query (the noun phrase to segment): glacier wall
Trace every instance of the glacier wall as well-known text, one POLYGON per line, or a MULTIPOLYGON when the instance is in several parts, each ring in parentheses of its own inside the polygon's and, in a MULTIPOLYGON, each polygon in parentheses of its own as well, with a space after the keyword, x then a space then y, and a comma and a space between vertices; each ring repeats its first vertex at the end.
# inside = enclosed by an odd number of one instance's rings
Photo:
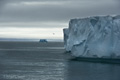
POLYGON ((90 57, 107 58, 120 58, 120 16, 96 16, 92 17, 77 19, 71 19, 69 23, 69 28, 67 28, 63 29, 64 35, 64 44, 66 51, 71 51, 72 55, 76 57, 90 57))

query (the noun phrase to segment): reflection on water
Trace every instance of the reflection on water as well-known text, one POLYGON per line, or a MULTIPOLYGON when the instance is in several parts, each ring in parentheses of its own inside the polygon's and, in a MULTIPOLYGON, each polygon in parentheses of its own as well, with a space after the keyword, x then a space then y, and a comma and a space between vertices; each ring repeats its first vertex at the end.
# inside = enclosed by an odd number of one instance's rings
POLYGON ((7 49, 0 49, 0 51, 41 51, 42 50, 43 51, 47 49, 52 50, 52 49, 57 50, 55 49, 63 50, 65 48, 63 47, 21 47, 23 48, 19 48, 7 49))
POLYGON ((68 77, 67 75, 68 79, 69 80, 120 80, 120 65, 116 64, 104 64, 98 63, 84 62, 70 61, 68 64, 68 71, 67 69, 68 73, 68 77))
POLYGON ((4 48, 0 49, 0 80, 65 80, 67 68, 67 62, 66 60, 67 56, 65 59, 63 47, 45 47, 47 48, 39 47, 25 47, 23 48, 19 47, 21 48, 16 48, 8 49, 4 48))
POLYGON ((32 47, 17 48, 19 47, 15 48, 8 49, 4 48, 0 49, 0 80, 120 80, 120 64, 105 64, 99 63, 85 62, 73 61, 69 60, 72 58, 68 55, 70 54, 64 54, 64 49, 61 47, 47 47, 41 48, 41 46, 37 46, 36 48, 31 46, 32 47))
POLYGON ((65 67, 64 63, 58 62, 40 62, 30 63, 32 62, 20 63, 19 65, 19 61, 16 65, 16 63, 10 63, 13 65, 10 65, 6 66, 3 72, 2 71, 1 79, 9 79, 14 80, 12 79, 29 80, 64 80, 64 73, 66 70, 65 71, 65 67))

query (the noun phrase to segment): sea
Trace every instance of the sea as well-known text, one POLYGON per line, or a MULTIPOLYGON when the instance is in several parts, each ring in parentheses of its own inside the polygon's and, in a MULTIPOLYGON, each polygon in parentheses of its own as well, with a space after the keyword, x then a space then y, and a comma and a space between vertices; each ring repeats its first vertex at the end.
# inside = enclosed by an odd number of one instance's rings
POLYGON ((94 62, 78 61, 72 60, 73 56, 72 58, 71 53, 67 53, 64 48, 64 43, 62 42, 39 42, 23 42, 16 41, 18 42, 12 41, 0 41, 0 80, 120 80, 120 64, 102 63, 96 62, 95 64, 94 62))

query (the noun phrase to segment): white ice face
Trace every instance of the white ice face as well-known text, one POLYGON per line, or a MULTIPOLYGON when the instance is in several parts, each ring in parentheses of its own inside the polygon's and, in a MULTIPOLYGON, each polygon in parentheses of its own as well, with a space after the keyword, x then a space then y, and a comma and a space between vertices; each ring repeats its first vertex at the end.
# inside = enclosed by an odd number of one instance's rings
POLYGON ((73 56, 80 57, 96 57, 103 58, 101 57, 115 58, 119 58, 120 56, 120 16, 95 16, 97 17, 93 17, 78 19, 74 19, 70 20, 69 24, 69 28, 68 29, 64 29, 64 39, 66 51, 71 51, 73 56))

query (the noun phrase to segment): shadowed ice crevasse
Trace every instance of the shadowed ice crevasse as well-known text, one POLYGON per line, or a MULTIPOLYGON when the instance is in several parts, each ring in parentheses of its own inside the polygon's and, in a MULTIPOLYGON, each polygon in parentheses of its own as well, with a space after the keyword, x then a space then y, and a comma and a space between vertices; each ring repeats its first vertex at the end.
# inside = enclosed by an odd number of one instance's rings
POLYGON ((71 52, 73 56, 78 57, 93 57, 104 58, 105 57, 110 58, 120 58, 120 17, 119 15, 117 16, 97 16, 85 18, 77 19, 71 19, 69 23, 69 28, 67 28, 63 29, 64 35, 64 44, 66 51, 70 51, 71 52))

